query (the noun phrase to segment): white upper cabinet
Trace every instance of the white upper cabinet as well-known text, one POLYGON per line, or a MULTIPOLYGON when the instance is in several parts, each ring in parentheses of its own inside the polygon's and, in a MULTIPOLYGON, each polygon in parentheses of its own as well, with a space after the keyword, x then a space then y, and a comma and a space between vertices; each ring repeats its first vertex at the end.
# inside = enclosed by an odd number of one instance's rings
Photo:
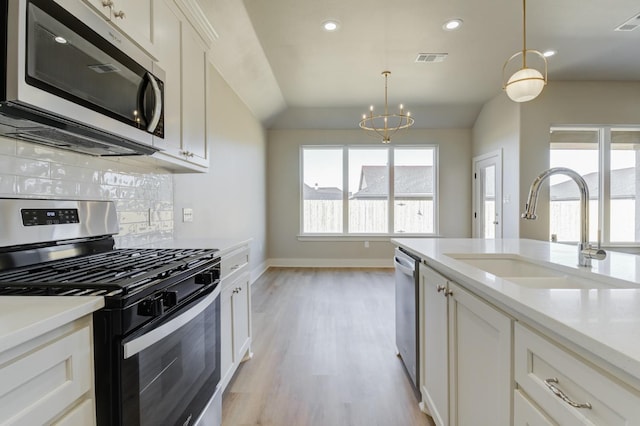
POLYGON ((172 0, 154 0, 153 15, 153 43, 157 48, 158 64, 165 72, 165 109, 164 113, 165 125, 165 137, 156 145, 163 151, 153 156, 163 161, 173 163, 175 169, 181 171, 206 171, 209 165, 206 134, 207 89, 206 69, 207 65, 206 50, 198 34, 191 26, 172 0))
POLYGON ((153 45, 152 40, 152 6, 153 0, 84 0, 102 15, 106 20, 110 22, 129 38, 137 44, 153 57, 156 57, 156 50, 153 45))

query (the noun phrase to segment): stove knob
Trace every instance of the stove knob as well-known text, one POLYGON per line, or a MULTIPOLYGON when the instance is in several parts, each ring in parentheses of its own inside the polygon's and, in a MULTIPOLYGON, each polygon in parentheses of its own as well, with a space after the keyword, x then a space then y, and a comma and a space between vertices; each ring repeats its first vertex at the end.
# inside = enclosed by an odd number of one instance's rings
POLYGON ((213 271, 206 271, 195 275, 195 283, 204 285, 211 284, 214 280, 214 275, 213 271))
POLYGON ((155 317, 164 314, 164 307, 162 297, 158 297, 146 299, 142 301, 138 304, 138 315, 155 317))
POLYGON ((165 293, 164 291, 162 298, 164 307, 166 308, 170 308, 176 306, 178 301, 178 292, 176 291, 166 291, 165 293))

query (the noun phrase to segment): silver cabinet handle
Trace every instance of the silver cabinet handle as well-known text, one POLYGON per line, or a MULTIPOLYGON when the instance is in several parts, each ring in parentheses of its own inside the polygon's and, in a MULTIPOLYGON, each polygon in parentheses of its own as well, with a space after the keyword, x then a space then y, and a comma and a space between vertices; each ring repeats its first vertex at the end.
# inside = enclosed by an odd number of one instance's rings
POLYGON ((235 270, 239 268, 241 266, 237 264, 235 265, 230 268, 231 270, 235 270))
POLYGON ((575 402, 568 397, 562 390, 558 388, 555 384, 558 384, 559 380, 554 377, 553 378, 549 378, 543 381, 545 384, 551 391, 553 393, 565 402, 571 406, 575 408, 581 408, 592 409, 592 405, 589 403, 579 403, 575 402))
POLYGON ((453 295, 453 291, 452 290, 448 290, 445 285, 438 285, 436 289, 438 293, 443 292, 443 295, 446 297, 453 295))

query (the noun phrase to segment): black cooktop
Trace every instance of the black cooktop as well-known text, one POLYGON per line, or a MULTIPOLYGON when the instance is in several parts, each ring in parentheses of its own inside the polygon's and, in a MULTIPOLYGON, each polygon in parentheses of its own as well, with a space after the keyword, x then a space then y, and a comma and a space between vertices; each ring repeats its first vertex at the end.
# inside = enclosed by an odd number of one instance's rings
POLYGON ((107 252, 46 262, 24 267, 11 269, 0 272, 0 295, 89 295, 125 297, 170 280, 180 279, 202 269, 218 257, 216 249, 116 249, 107 252))

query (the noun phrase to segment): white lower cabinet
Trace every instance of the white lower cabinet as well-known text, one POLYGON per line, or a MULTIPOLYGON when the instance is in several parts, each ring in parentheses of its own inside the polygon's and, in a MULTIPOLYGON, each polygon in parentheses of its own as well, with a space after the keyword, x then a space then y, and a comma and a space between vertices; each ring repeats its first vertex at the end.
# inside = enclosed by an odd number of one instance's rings
POLYGON ((514 426, 555 426, 558 424, 554 422, 519 390, 514 390, 514 426))
POLYGON ((252 357, 251 346, 251 309, 250 274, 248 270, 249 250, 247 246, 243 247, 230 253, 223 255, 221 263, 221 362, 221 386, 223 390, 230 381, 241 362, 252 357))
POLYGON ((423 339, 423 383, 422 392, 425 406, 437 425, 447 425, 474 426, 478 425, 507 426, 511 424, 511 406, 513 383, 511 368, 512 342, 512 319, 455 283, 449 280, 425 265, 421 265, 421 280, 424 290, 423 339))
MULTIPOLYGON (((518 323, 515 328, 515 343, 514 347, 515 379, 519 388, 551 419, 549 424, 558 424, 571 426, 586 425, 627 426, 640 424, 640 392, 573 353, 551 340, 518 323)), ((524 424, 519 411, 516 416, 516 424, 524 424)))
POLYGON ((473 426, 478 425, 507 426, 511 424, 511 402, 513 386, 511 370, 512 319, 453 282, 449 282, 449 325, 450 425, 473 426))
POLYGON ((0 354, 0 425, 36 425, 49 424, 69 426, 78 426, 95 425, 95 410, 94 402, 92 316, 89 315, 34 339, 0 354))
POLYGON ((422 376, 420 381, 424 407, 438 426, 444 426, 449 424, 449 402, 448 349, 448 329, 447 325, 448 319, 447 300, 443 293, 447 288, 447 280, 442 276, 432 269, 421 263, 420 268, 420 276, 424 306, 422 324, 423 324, 421 353, 423 354, 421 368, 422 376))
POLYGON ((640 390, 637 379, 611 368, 586 350, 577 349, 571 350, 551 337, 549 332, 542 332, 526 317, 521 317, 519 313, 505 314, 509 307, 497 308, 491 301, 450 280, 423 262, 420 267, 422 297, 420 308, 422 409, 431 415, 437 426, 558 426, 640 426, 640 390))

